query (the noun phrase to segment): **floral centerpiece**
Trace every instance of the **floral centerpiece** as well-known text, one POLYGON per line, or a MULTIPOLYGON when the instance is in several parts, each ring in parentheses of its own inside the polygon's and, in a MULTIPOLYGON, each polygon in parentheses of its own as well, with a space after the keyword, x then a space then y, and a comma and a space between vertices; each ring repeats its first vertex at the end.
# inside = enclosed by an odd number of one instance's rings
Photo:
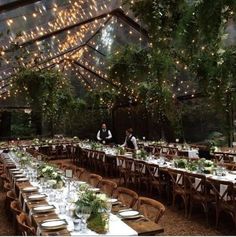
POLYGON ((78 194, 79 196, 78 200, 75 203, 76 206, 75 213, 76 216, 76 210, 79 208, 89 208, 90 210, 90 215, 88 219, 87 220, 87 224, 88 228, 100 234, 104 234, 108 231, 109 225, 109 216, 108 212, 109 208, 109 203, 105 194, 97 194, 89 189, 89 186, 85 185, 81 187, 80 186, 80 190, 78 194))
POLYGON ((103 145, 99 143, 95 142, 92 142, 91 145, 91 149, 94 150, 101 150, 102 152, 103 148, 103 145))
POLYGON ((51 145, 53 142, 54 141, 50 139, 50 140, 47 139, 43 142, 47 145, 51 145))
POLYGON ((25 167, 27 165, 31 164, 31 160, 30 158, 25 152, 21 151, 16 151, 15 154, 18 158, 19 162, 21 166, 21 167, 25 167))
POLYGON ((199 168, 203 173, 208 174, 212 173, 215 168, 215 166, 214 162, 210 160, 206 160, 205 158, 200 158, 198 162, 199 168))
POLYGON ((174 159, 174 166, 177 168, 181 168, 185 169, 186 168, 188 163, 187 159, 181 158, 179 159, 174 159))
POLYGON ((146 151, 143 149, 139 150, 138 150, 133 153, 133 158, 141 159, 142 160, 146 160, 148 155, 147 151, 146 151))
POLYGON ((79 139, 76 135, 75 137, 74 135, 73 140, 75 142, 79 141, 79 139))
POLYGON ((38 178, 43 178, 49 182, 52 186, 54 188, 61 188, 63 187, 65 183, 63 177, 54 166, 49 165, 45 163, 38 167, 38 178))
POLYGON ((40 145, 40 142, 38 138, 34 138, 36 139, 33 139, 32 144, 35 145, 40 145))
POLYGON ((216 166, 214 162, 210 160, 205 160, 207 159, 203 158, 196 160, 188 160, 183 158, 181 159, 175 159, 174 161, 175 167, 180 168, 186 169, 191 171, 195 171, 201 173, 209 174, 212 173, 216 166))
POLYGON ((125 148, 120 146, 118 147, 117 148, 117 155, 124 155, 125 153, 125 148))

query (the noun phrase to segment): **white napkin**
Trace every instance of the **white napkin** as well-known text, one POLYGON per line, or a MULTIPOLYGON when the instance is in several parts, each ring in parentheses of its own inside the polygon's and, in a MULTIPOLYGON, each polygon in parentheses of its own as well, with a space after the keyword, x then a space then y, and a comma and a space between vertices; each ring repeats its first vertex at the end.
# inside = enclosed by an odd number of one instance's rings
POLYGON ((40 236, 41 232, 40 228, 39 227, 38 225, 36 232, 36 236, 40 236))
POLYGON ((166 153, 168 151, 167 148, 164 148, 163 147, 162 152, 166 153))
POLYGON ((145 174, 146 170, 146 166, 144 165, 142 169, 142 173, 145 174))
MULTIPOLYGON (((226 190, 227 190, 228 186, 229 185, 220 184, 220 196, 222 197, 226 190)), ((226 201, 227 201, 228 196, 226 195, 222 198, 226 201)))
POLYGON ((22 208, 25 213, 26 211, 26 203, 24 199, 23 204, 23 208, 22 208))
POLYGON ((154 175, 156 177, 158 177, 159 173, 159 169, 157 168, 154 175))
POLYGON ((179 184, 182 185, 183 183, 182 177, 181 174, 177 174, 176 180, 178 185, 179 184), (181 179, 180 177, 181 175, 181 179), (179 178, 180 178, 180 179, 179 180, 179 178))
POLYGON ((233 160, 235 164, 236 162, 236 156, 233 156, 233 160))
POLYGON ((197 191, 201 191, 201 185, 198 184, 202 181, 201 180, 200 178, 195 178, 195 181, 194 186, 197 191), (199 185, 199 186, 198 187, 198 185, 199 185))

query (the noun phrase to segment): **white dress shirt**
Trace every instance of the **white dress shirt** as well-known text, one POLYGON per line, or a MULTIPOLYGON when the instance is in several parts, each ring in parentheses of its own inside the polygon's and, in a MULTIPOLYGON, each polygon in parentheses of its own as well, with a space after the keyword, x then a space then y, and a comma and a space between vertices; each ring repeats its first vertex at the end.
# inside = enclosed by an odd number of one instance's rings
MULTIPOLYGON (((131 136, 133 137, 129 140, 133 143, 135 150, 138 150, 138 147, 136 138, 132 135, 129 135, 129 139, 131 136)), ((127 145, 127 136, 126 136, 124 144, 120 145, 123 147, 126 147, 127 145)))
MULTIPOLYGON (((108 131, 108 137, 105 139, 111 139, 112 137, 112 135, 109 129, 108 131)), ((97 138, 100 142, 102 139, 100 137, 100 129, 97 134, 97 138)), ((102 128, 102 130, 103 130, 103 129, 102 128)))

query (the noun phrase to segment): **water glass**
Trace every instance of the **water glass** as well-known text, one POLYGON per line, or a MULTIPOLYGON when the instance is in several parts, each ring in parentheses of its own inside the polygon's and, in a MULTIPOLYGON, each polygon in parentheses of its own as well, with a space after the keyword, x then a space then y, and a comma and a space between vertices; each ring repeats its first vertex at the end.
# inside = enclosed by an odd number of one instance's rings
POLYGON ((60 215, 61 214, 66 214, 66 203, 63 203, 63 202, 59 204, 60 215))
POLYGON ((77 218, 73 218, 74 230, 74 231, 78 232, 81 231, 81 219, 77 218))
POLYGON ((83 223, 82 227, 82 231, 83 233, 87 233, 87 221, 90 216, 91 212, 91 208, 89 207, 82 207, 81 212, 82 210, 82 221, 83 219, 82 223, 83 223))
POLYGON ((49 198, 50 202, 54 202, 55 200, 55 193, 54 192, 50 192, 49 194, 49 198))

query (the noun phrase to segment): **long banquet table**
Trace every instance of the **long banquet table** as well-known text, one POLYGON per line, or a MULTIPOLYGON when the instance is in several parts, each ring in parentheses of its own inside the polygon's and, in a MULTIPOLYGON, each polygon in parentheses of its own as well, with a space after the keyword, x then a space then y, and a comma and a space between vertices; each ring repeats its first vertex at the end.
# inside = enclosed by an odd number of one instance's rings
MULTIPOLYGON (((150 164, 154 164, 158 167, 157 171, 155 175, 159 177, 160 173, 169 174, 169 170, 174 170, 187 173, 196 173, 196 171, 191 171, 187 169, 179 168, 175 167, 174 165, 174 161, 169 160, 169 161, 162 155, 158 157, 152 155, 147 158, 148 159, 141 161, 145 164, 142 171, 143 175, 148 175, 146 171, 146 165, 150 164)), ((211 180, 220 181, 218 182, 224 181, 228 182, 233 183, 234 187, 236 184, 236 171, 232 171, 224 169, 223 173, 225 175, 211 174, 200 173, 204 176, 210 181, 211 180)), ((103 149, 108 159, 117 159, 116 153, 114 149, 112 148, 106 147, 108 148, 103 149)), ((226 188, 225 184, 221 183, 219 189, 220 195, 223 195, 226 188)), ((129 153, 124 153, 123 157, 129 159, 133 156, 129 153)), ((89 149, 89 146, 85 144, 82 144, 82 149, 89 149)), ((135 168, 133 163, 130 172, 135 172, 135 168)), ((168 192, 172 191, 169 188, 171 187, 168 187, 168 192)), ((123 168, 125 168, 125 163, 123 163, 123 168)), ((170 193, 168 193, 168 198, 169 200, 170 193)), ((117 162, 117 167, 119 166, 118 161, 118 159, 117 162)), ((138 159, 133 159, 133 162, 137 160, 138 159)), ((199 180, 195 180, 196 184, 199 180)), ((169 185, 167 186, 170 186, 170 182, 169 185)))
MULTIPOLYGON (((71 213, 73 207, 72 202, 76 201, 78 197, 77 196, 76 191, 79 187, 80 181, 71 180, 69 186, 68 184, 63 188, 59 190, 46 189, 40 182, 30 176, 29 181, 19 182, 15 179, 13 174, 13 170, 17 167, 19 168, 18 160, 14 153, 10 152, 8 153, 2 153, 1 155, 4 165, 4 169, 7 174, 12 181, 15 190, 18 195, 21 204, 23 209, 29 216, 31 220, 32 224, 35 228, 37 235, 64 235, 62 236, 71 235, 95 235, 96 233, 90 230, 85 233, 81 233, 81 231, 74 231, 74 227, 73 220, 71 213), (40 227, 40 223, 48 219, 57 219, 57 218, 66 220, 68 224, 67 228, 62 229, 57 231, 48 231, 44 230, 40 227), (28 194, 23 192, 24 187, 33 187, 39 187, 38 192, 42 193, 46 193, 47 196, 45 200, 34 202, 28 200, 28 194), (45 205, 47 204, 55 206, 55 211, 48 214, 33 214, 33 208, 40 205, 45 205), (66 206, 66 212, 61 212, 61 202, 66 206)), ((109 225, 109 230, 107 235, 155 235, 163 232, 164 230, 160 225, 153 222, 147 218, 138 220, 128 220, 124 219, 122 220, 115 214, 120 210, 127 208, 122 205, 115 205, 112 209, 112 213, 110 214, 109 225)), ((27 174, 35 172, 34 168, 27 167, 27 174)), ((35 158, 34 162, 37 163, 38 162, 35 158)))

